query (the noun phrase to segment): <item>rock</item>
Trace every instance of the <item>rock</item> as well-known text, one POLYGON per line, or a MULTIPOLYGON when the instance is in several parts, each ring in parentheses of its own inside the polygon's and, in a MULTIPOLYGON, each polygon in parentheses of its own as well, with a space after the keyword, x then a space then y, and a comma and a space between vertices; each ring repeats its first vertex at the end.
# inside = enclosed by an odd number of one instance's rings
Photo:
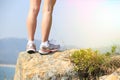
POLYGON ((120 68, 116 70, 116 71, 109 75, 107 75, 100 77, 100 80, 120 80, 120 68))
POLYGON ((75 51, 73 50, 67 50, 63 52, 57 52, 53 54, 45 55, 41 55, 38 53, 33 54, 29 54, 25 52, 20 52, 17 62, 16 66, 16 70, 14 78, 14 80, 79 80, 78 73, 73 70, 74 66, 71 62, 69 58, 69 55, 70 57, 72 51, 75 51))

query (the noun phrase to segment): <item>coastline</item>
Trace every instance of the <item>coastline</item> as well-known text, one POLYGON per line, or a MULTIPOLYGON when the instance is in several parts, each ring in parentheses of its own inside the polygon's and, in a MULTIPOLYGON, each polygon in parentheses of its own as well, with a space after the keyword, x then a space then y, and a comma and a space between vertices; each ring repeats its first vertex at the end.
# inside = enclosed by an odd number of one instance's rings
POLYGON ((16 65, 10 64, 0 64, 0 67, 6 67, 15 68, 16 65))

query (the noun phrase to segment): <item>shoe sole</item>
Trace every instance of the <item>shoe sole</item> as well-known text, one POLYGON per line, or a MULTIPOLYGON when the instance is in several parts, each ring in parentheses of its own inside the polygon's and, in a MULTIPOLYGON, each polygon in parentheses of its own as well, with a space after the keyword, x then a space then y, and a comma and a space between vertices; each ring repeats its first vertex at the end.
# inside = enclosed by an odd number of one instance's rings
POLYGON ((53 53, 59 50, 57 49, 53 49, 55 50, 51 50, 44 52, 46 51, 39 50, 39 53, 42 55, 46 55, 50 53, 53 53))
POLYGON ((36 52, 37 51, 30 49, 32 50, 27 50, 27 53, 32 54, 36 52))

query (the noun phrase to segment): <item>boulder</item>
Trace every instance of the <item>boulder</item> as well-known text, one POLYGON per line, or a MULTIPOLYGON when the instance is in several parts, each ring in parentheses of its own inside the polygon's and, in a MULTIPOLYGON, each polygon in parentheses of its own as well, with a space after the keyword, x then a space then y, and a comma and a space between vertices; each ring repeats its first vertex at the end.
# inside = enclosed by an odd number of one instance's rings
POLYGON ((57 52, 47 55, 40 55, 39 53, 29 54, 26 52, 20 52, 18 58, 16 66, 15 77, 14 75, 14 80, 79 80, 79 78, 77 72, 74 71, 74 65, 70 60, 70 56, 73 50, 68 50, 61 52, 57 52))

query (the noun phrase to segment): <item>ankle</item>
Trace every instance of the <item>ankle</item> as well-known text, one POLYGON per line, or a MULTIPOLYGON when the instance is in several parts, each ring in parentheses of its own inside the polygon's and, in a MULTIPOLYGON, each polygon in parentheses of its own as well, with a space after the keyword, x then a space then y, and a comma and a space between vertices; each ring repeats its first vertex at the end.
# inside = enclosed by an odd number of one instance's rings
POLYGON ((28 43, 26 44, 34 44, 34 40, 28 40, 28 43))
POLYGON ((39 46, 44 46, 48 47, 49 45, 48 41, 44 41, 46 42, 41 42, 41 45, 39 46))

